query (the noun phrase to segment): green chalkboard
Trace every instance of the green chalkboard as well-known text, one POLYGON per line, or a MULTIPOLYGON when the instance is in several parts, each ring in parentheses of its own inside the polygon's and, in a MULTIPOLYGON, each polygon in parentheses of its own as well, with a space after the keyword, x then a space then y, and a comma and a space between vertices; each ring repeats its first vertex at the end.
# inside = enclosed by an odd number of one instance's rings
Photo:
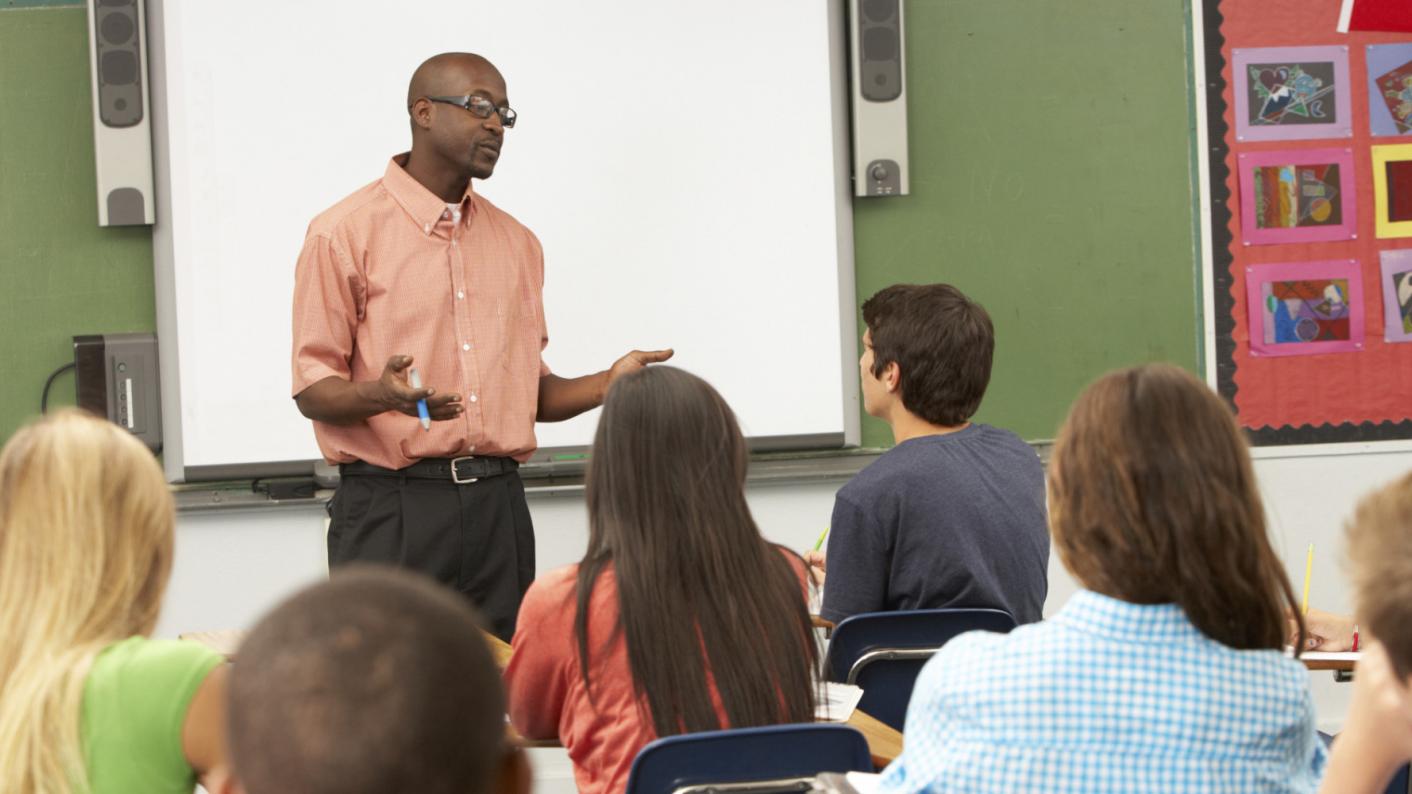
MULTIPOLYGON (((71 360, 73 335, 155 330, 155 309, 150 231, 147 227, 100 229, 96 224, 96 191, 85 9, 81 7, 0 11, 0 439, 7 438, 19 424, 38 413, 42 386, 49 372, 71 360)), ((57 379, 50 405, 73 404, 72 375, 57 379)))
MULTIPOLYGON (((1107 369, 1161 358, 1195 369, 1199 342, 1190 159, 1191 121, 1187 56, 1188 7, 1180 0, 912 0, 906 4, 911 195, 904 198, 855 200, 857 289, 860 302, 889 283, 943 281, 956 285, 988 308, 997 329, 997 349, 991 385, 978 417, 1033 439, 1050 438, 1081 387, 1107 369)), ((864 419, 864 445, 890 446, 891 434, 878 420, 864 419)))
MULTIPOLYGON (((1105 369, 1160 358, 1195 368, 1199 340, 1189 157, 1191 130, 1186 49, 1188 9, 1182 0, 908 0, 906 10, 912 196, 894 199, 858 199, 855 208, 858 299, 897 281, 949 281, 987 305, 997 326, 997 355, 992 385, 978 419, 1008 427, 1029 439, 1049 438, 1080 387, 1105 369)), ((0 10, 0 334, 0 439, 36 412, 47 373, 71 359, 70 338, 77 334, 152 330, 155 325, 150 236, 146 229, 98 229, 96 215, 84 9, 0 10)), ((867 446, 891 445, 886 426, 867 419, 863 439, 867 446)), ((56 383, 56 403, 71 402, 73 382, 66 375, 56 383)))

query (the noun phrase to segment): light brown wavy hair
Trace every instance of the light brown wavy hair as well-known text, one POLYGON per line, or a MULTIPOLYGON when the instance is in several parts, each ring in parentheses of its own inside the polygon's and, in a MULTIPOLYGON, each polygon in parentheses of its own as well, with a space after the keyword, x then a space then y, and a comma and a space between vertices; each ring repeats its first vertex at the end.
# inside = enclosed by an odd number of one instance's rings
POLYGON ((1356 612, 1368 629, 1383 645, 1400 680, 1405 681, 1412 673, 1412 472, 1362 499, 1347 529, 1348 553, 1355 594, 1356 612))
POLYGON ((1296 648, 1302 647, 1305 630, 1288 577, 1267 536, 1264 512, 1245 439, 1232 413, 1216 394, 1193 375, 1173 365, 1153 364, 1105 374, 1084 391, 1073 405, 1057 439, 1049 474, 1050 525, 1062 561, 1086 588, 1127 602, 1141 604, 1176 603, 1203 634, 1234 649, 1282 649, 1288 639, 1287 615, 1298 623, 1296 648))

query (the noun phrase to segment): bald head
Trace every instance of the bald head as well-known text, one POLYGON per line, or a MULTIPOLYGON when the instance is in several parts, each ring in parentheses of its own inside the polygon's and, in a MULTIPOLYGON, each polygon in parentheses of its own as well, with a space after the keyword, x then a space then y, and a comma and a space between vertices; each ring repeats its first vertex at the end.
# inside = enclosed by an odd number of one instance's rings
POLYGON ((407 103, 409 107, 419 98, 429 96, 465 95, 468 85, 480 83, 493 76, 493 81, 503 85, 504 81, 497 68, 484 57, 470 53, 442 53, 427 59, 415 70, 409 84, 407 103))

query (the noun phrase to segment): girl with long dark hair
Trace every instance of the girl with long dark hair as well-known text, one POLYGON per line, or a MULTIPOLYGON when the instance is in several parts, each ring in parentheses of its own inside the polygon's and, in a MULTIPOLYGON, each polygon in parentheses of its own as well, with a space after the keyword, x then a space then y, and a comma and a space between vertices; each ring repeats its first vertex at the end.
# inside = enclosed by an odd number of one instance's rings
POLYGON ((687 732, 813 720, 817 656, 807 611, 803 561, 798 556, 763 539, 747 507, 743 490, 749 455, 735 417, 720 395, 706 382, 679 369, 658 365, 619 379, 610 390, 594 440, 586 484, 590 537, 583 561, 539 578, 526 594, 513 643, 514 653, 506 672, 512 724, 527 738, 557 737, 569 751, 581 793, 621 792, 637 750, 654 738, 687 732))

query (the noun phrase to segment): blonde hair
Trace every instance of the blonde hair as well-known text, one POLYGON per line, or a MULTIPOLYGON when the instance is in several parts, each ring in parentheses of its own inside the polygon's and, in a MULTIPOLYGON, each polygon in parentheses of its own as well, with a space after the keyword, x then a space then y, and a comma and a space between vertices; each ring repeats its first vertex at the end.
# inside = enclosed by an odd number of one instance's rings
POLYGON ((80 721, 85 679, 96 655, 113 642, 153 630, 170 570, 173 551, 174 512, 172 499, 152 454, 132 436, 109 423, 69 409, 22 428, 0 451, 0 623, 6 635, 0 646, 0 790, 9 794, 66 794, 87 789, 80 721))
POLYGON ((1371 633, 1382 643, 1399 678, 1405 680, 1412 672, 1412 472, 1362 499, 1347 529, 1348 552, 1355 595, 1356 611, 1371 633))

